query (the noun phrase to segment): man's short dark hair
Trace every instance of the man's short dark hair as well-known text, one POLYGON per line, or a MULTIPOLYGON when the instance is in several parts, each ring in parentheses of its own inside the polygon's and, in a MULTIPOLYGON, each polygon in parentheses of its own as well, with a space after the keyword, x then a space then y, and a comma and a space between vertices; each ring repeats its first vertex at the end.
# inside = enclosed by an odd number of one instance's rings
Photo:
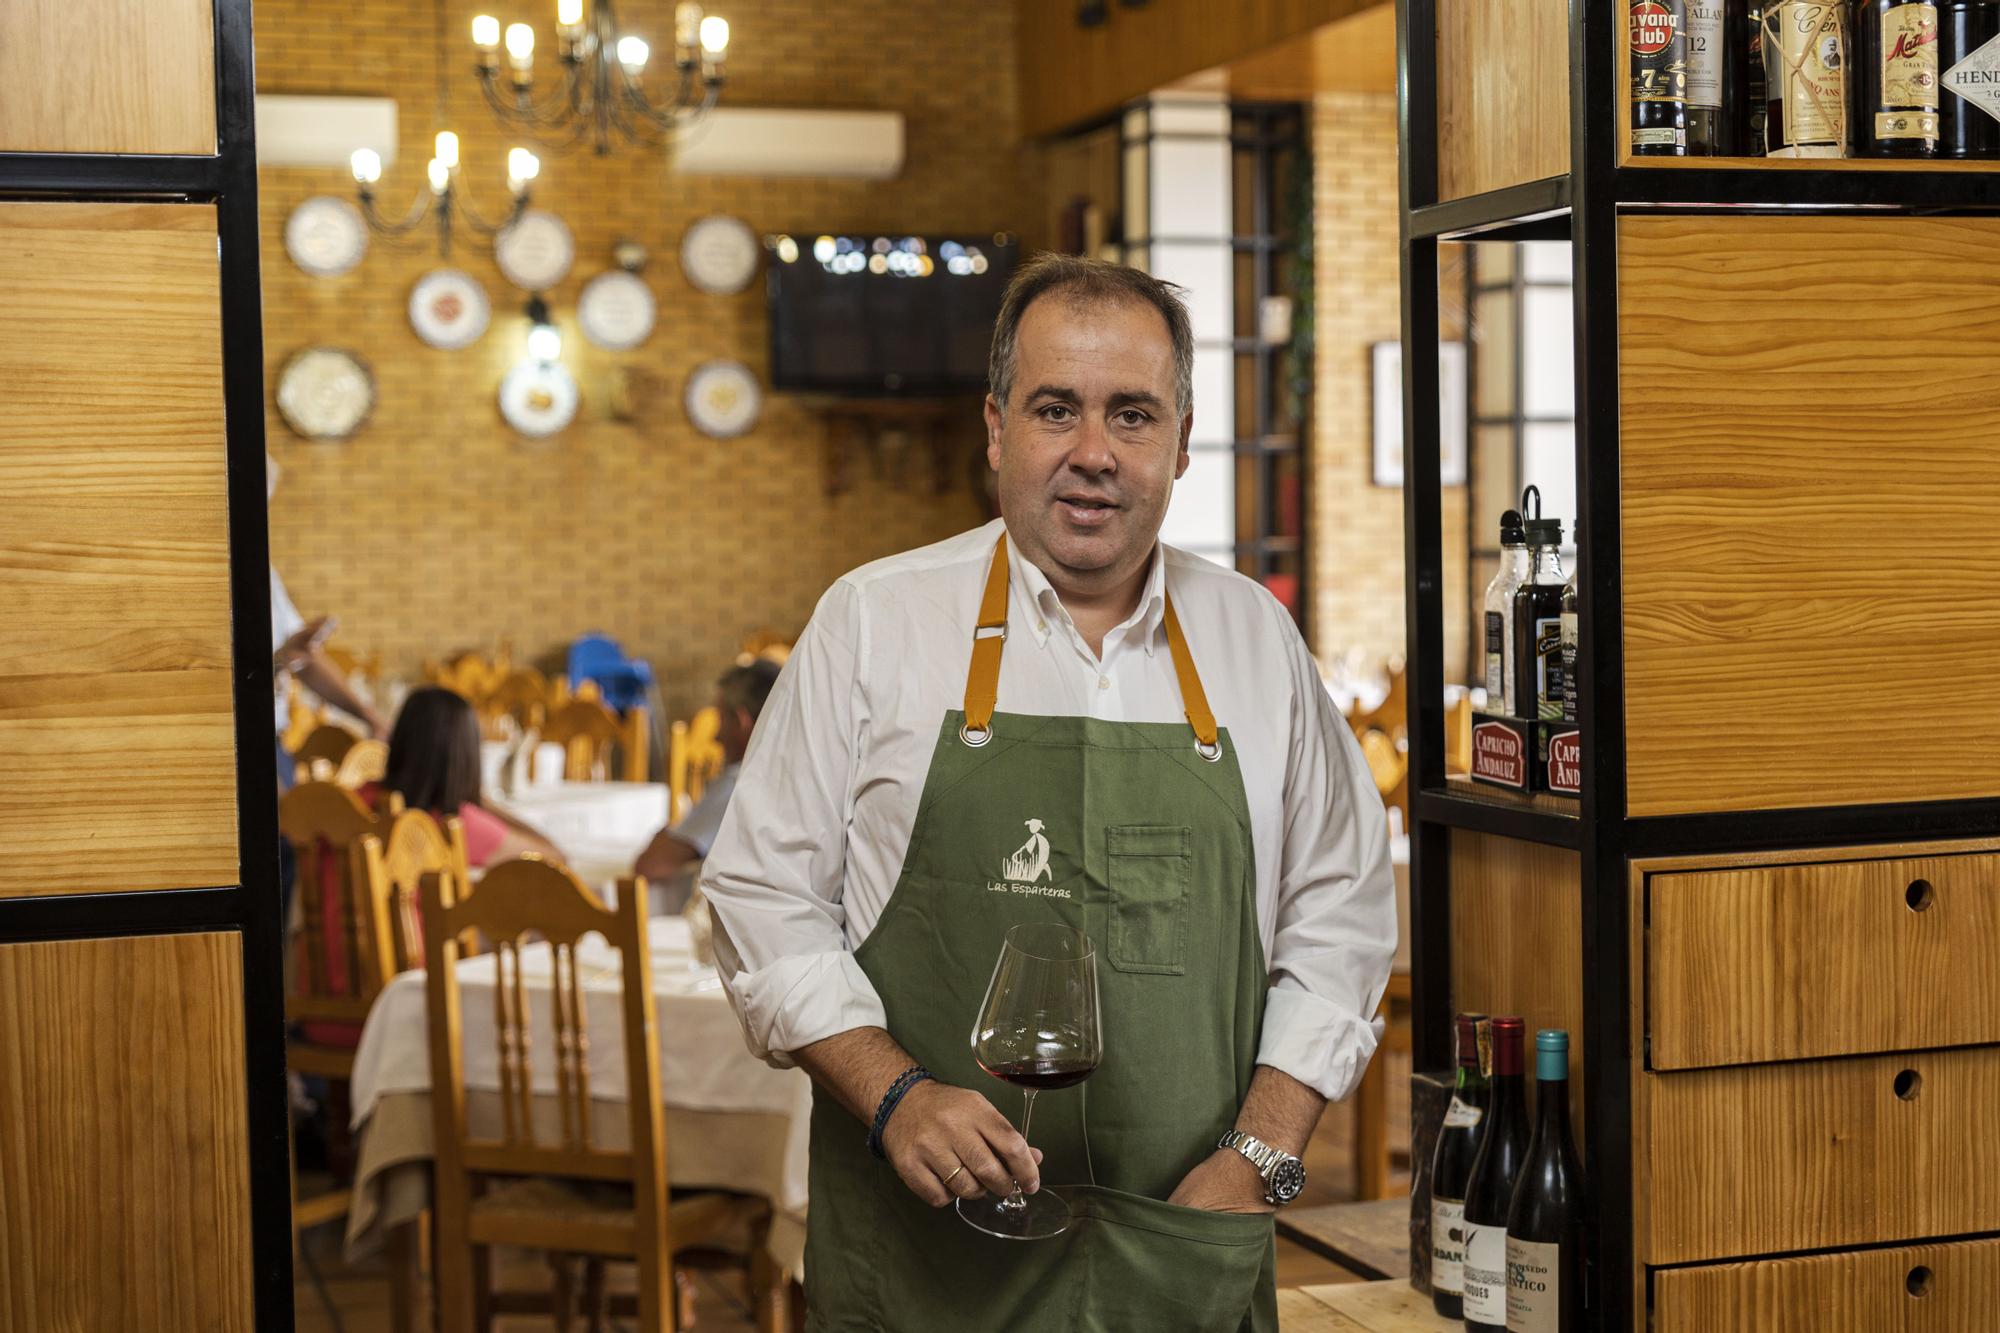
POLYGON ((741 709, 754 720, 758 717, 781 671, 777 663, 761 659, 746 665, 732 667, 718 679, 718 689, 724 703, 732 709, 741 709))
POLYGON ((1190 319, 1180 294, 1185 289, 1136 269, 1100 260, 1047 252, 1023 264, 1011 279, 996 320, 989 361, 989 389, 1004 416, 1016 369, 1018 328, 1028 308, 1040 296, 1056 294, 1081 303, 1133 300, 1153 306, 1164 318, 1173 348, 1176 374, 1176 416, 1186 416, 1192 400, 1193 341, 1190 319))

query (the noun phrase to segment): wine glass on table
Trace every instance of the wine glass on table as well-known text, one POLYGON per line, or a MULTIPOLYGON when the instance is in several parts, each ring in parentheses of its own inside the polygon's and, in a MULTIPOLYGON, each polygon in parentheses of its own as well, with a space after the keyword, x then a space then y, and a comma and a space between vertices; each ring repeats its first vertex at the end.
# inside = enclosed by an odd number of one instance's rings
MULTIPOLYGON (((1028 1136, 1037 1092, 1079 1085, 1097 1066, 1102 1055, 1095 950, 1085 933, 1058 922, 1022 924, 1009 929, 971 1036, 974 1058, 987 1073, 1024 1089, 1023 1138, 1028 1136)), ((1037 1239, 1060 1235, 1070 1224, 1070 1210, 1063 1200, 1047 1190, 1025 1196, 1017 1185, 1006 1197, 959 1198, 955 1207, 964 1220, 988 1234, 1007 1239, 1037 1239)))

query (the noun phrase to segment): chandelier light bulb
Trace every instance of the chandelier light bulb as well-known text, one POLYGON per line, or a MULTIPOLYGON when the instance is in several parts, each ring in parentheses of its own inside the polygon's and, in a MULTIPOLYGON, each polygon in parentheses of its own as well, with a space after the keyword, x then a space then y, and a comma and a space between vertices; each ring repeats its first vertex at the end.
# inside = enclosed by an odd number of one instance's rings
POLYGON ((516 146, 508 152, 507 166, 510 189, 518 196, 525 192, 530 182, 539 175, 539 159, 526 148, 516 146))
POLYGON ((499 47, 501 39, 501 29, 498 19, 490 15, 481 14, 472 19, 472 39, 476 47, 483 51, 491 52, 499 47))
POLYGON ((460 160, 460 148, 458 135, 450 131, 440 131, 435 138, 435 158, 449 171, 458 168, 460 160))
POLYGON ((562 341, 560 333, 552 324, 538 323, 531 328, 527 340, 528 355, 539 361, 549 363, 557 361, 561 356, 562 341))
POLYGON ((699 42, 703 12, 701 6, 693 0, 681 0, 675 11, 675 25, 676 43, 683 52, 691 53, 699 42))
POLYGON ((353 152, 350 159, 351 170, 355 180, 362 185, 373 184, 379 180, 382 167, 381 159, 378 152, 369 148, 360 148, 353 152))
POLYGON ((644 40, 636 36, 629 35, 620 39, 616 46, 617 58, 628 73, 636 77, 644 68, 649 58, 650 48, 644 40))
POLYGON ((573 28, 581 25, 583 14, 583 0, 557 0, 557 21, 560 26, 573 28))
POLYGON ((515 68, 526 68, 532 60, 535 39, 532 28, 524 23, 514 23, 507 26, 505 33, 505 44, 515 68))
POLYGON ((427 168, 430 186, 433 192, 440 194, 445 192, 450 182, 450 170, 437 156, 429 160, 427 168))
POLYGON ((711 15, 702 19, 699 26, 700 42, 703 49, 711 57, 721 57, 727 49, 730 32, 727 20, 719 16, 711 15))

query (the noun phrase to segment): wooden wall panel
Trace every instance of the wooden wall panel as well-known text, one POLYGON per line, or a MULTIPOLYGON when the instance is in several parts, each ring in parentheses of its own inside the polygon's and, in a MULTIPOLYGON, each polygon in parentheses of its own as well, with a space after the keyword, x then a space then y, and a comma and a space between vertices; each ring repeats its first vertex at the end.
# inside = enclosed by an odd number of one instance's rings
POLYGON ((2000 1288, 2000 1241, 1989 1240, 1664 1271, 1654 1276, 1654 1333, 1877 1333, 1957 1333, 1988 1326, 1994 1318, 1993 1293, 2000 1288))
POLYGON ((1572 1123, 1580 1143, 1584 1135, 1582 1084, 1584 1008, 1581 969, 1581 867, 1578 852, 1453 829, 1450 856, 1452 999, 1453 1011, 1519 1015, 1524 1018, 1531 1071, 1534 1034, 1540 1028, 1563 1028, 1570 1033, 1572 1123))
POLYGON ((1439 199, 1446 200, 1567 173, 1570 169, 1568 0, 1437 0, 1439 199))
POLYGON ((1635 1120, 1640 1150, 1650 1157, 1650 1190, 1638 1200, 1642 1259, 1655 1265, 2000 1231, 2000 1201, 1991 1184, 2000 1178, 2000 1046, 1645 1075, 1644 1120, 1635 1120))
POLYGON ((0 796, 0 895, 226 885, 238 876, 218 271, 214 210, 203 205, 0 204, 0 279, 18 335, 0 340, 0 377, 9 386, 8 411, 0 416, 0 581, 8 590, 0 622, 0 796))
POLYGON ((0 6, 0 151, 212 155, 216 150, 213 14, 211 0, 9 0, 0 6))
POLYGON ((1625 682, 1629 812, 1640 815, 1993 796, 2000 784, 2000 541, 2000 221, 1977 218, 1728 217, 1620 220, 1620 360, 1625 682))
POLYGON ((1989 854, 1850 861, 1656 875, 1651 878, 1646 977, 1650 1064, 1660 1070, 2000 1042, 2000 858, 1989 854))
POLYGON ((1078 26, 1076 0, 1018 0, 1017 43, 1020 77, 1020 116, 1024 133, 1031 136, 1052 134, 1113 111, 1126 102, 1198 73, 1236 60, 1390 0, 1232 0, 1224 7, 1207 0, 1154 0, 1138 9, 1112 3, 1107 23, 1089 30, 1078 26))
POLYGON ((240 936, 209 934, 0 945, 0 1329, 21 1330, 199 1329, 219 1333, 252 1328, 240 936))

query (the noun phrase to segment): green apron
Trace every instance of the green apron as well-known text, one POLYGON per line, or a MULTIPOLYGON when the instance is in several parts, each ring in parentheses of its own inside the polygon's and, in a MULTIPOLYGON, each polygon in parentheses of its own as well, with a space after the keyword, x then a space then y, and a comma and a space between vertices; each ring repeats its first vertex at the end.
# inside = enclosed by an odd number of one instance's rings
POLYGON ((1219 1214, 1164 1202, 1232 1125, 1252 1079, 1267 983, 1256 913, 1250 816, 1234 749, 1215 728, 1169 597, 1165 625, 1191 726, 992 713, 1008 601, 1006 538, 995 548, 963 709, 945 714, 895 893, 855 957, 881 996, 890 1034, 944 1083, 978 1089, 1018 1126, 1022 1094, 977 1068, 969 1039, 1006 930, 1019 922, 1058 920, 1086 931, 1098 953, 1103 1062, 1081 1087, 1038 1094, 1030 1141, 1045 1152, 1042 1188, 1057 1188, 1075 1213, 1070 1230, 1052 1240, 1010 1241, 991 1237, 914 1197, 891 1166, 866 1152, 864 1126, 816 1089, 811 1138, 807 1265, 808 1329, 933 1333, 1040 1329, 1143 1333, 1276 1331, 1274 1224, 1269 1214, 1219 1214))

